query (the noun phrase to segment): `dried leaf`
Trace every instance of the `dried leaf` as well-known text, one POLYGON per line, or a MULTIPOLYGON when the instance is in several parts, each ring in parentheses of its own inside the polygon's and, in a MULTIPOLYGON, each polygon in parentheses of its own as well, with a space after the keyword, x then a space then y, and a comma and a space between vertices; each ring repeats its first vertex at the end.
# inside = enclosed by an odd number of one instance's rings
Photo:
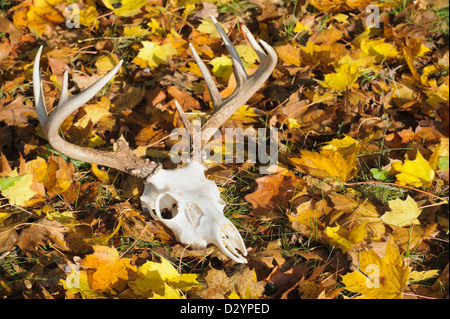
POLYGON ((346 182, 353 178, 358 171, 357 158, 357 153, 355 148, 353 152, 346 156, 341 153, 341 152, 328 149, 322 149, 320 153, 304 150, 300 151, 301 158, 289 158, 300 172, 306 173, 322 179, 336 178, 339 182, 346 182))
POLYGON ((246 267, 229 278, 223 270, 217 270, 213 268, 210 269, 205 279, 207 287, 200 295, 201 298, 214 299, 234 298, 253 299, 261 297, 264 290, 265 283, 262 281, 257 281, 255 272, 246 267))
POLYGON ((406 159, 404 163, 393 163, 394 169, 401 173, 396 175, 397 181, 402 185, 411 185, 417 187, 426 187, 430 186, 434 178, 435 172, 431 168, 430 164, 425 160, 419 150, 417 152, 416 159, 412 161, 407 159, 406 159))
POLYGON ((387 212, 381 217, 384 222, 390 225, 398 226, 400 227, 404 226, 419 225, 420 223, 417 217, 421 214, 422 210, 419 209, 417 203, 408 195, 406 199, 403 202, 400 198, 393 200, 389 201, 389 206, 391 210, 387 212))
POLYGON ((113 10, 115 15, 120 16, 126 17, 130 17, 138 14, 141 12, 141 8, 147 3, 147 0, 123 0, 119 1, 111 0, 102 0, 103 4, 109 9, 113 10))
POLYGON ((27 202, 34 197, 38 193, 32 190, 33 180, 33 174, 26 174, 19 176, 16 169, 8 175, 9 178, 13 178, 14 182, 10 183, 9 182, 7 188, 5 184, 1 192, 7 198, 8 198, 11 205, 15 205, 27 207, 28 206, 27 202))
POLYGON ((356 244, 363 241, 365 239, 367 232, 365 223, 361 223, 361 224, 355 227, 350 230, 345 229, 345 228, 338 225, 335 227, 326 227, 326 233, 330 240, 331 244, 335 245, 339 248, 345 253, 352 248, 356 244))
POLYGON ((394 245, 388 242, 385 253, 383 258, 378 255, 372 250, 360 253, 358 268, 357 270, 342 276, 342 279, 346 289, 353 292, 362 294, 356 298, 366 299, 398 299, 402 298, 402 293, 405 288, 410 276, 410 268, 404 264, 398 248, 394 245))
POLYGON ((282 172, 262 177, 257 179, 258 187, 256 191, 245 196, 246 200, 251 203, 253 207, 252 214, 258 217, 273 212, 282 211, 288 207, 290 200, 293 196, 301 194, 304 190, 305 182, 297 177, 291 171, 282 171, 282 172))
POLYGON ((170 44, 159 45, 153 42, 147 41, 142 41, 143 48, 139 50, 137 57, 132 62, 138 64, 142 68, 147 66, 153 69, 157 67, 161 64, 168 64, 167 60, 177 54, 176 49, 170 44))

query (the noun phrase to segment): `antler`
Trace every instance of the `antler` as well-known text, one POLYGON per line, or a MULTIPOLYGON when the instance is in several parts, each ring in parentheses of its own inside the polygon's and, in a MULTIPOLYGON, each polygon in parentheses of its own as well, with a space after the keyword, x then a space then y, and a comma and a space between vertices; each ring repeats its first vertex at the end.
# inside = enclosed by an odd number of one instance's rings
POLYGON ((61 95, 58 105, 49 116, 45 107, 41 74, 39 63, 43 47, 41 46, 39 49, 34 62, 33 73, 33 87, 38 117, 42 128, 51 145, 58 151, 72 158, 83 161, 110 167, 126 172, 137 177, 142 178, 146 182, 161 168, 161 164, 156 163, 136 156, 129 148, 127 142, 121 139, 117 140, 117 150, 113 152, 102 151, 78 146, 70 143, 61 138, 58 133, 60 125, 69 115, 89 101, 93 97, 111 80, 121 67, 123 61, 121 61, 109 72, 92 85, 77 95, 69 97, 68 90, 68 74, 66 69, 63 76, 61 95))
MULTIPOLYGON (((202 127, 202 144, 208 142, 211 137, 214 133, 214 129, 217 129, 254 94, 267 79, 270 75, 275 67, 277 62, 277 56, 275 51, 272 47, 260 39, 261 47, 246 27, 242 26, 243 31, 259 58, 260 64, 257 70, 251 75, 247 74, 241 60, 239 55, 226 34, 215 18, 211 14, 211 17, 231 57, 233 64, 233 70, 236 80, 236 89, 230 96, 224 99, 220 94, 208 69, 195 50, 194 46, 190 44, 191 49, 195 60, 199 67, 203 75, 208 89, 214 105, 214 111, 212 115, 202 127), (262 49, 264 48, 267 53, 262 49)), ((188 132, 192 137, 192 125, 186 120, 186 116, 181 108, 177 105, 178 110, 188 132)))

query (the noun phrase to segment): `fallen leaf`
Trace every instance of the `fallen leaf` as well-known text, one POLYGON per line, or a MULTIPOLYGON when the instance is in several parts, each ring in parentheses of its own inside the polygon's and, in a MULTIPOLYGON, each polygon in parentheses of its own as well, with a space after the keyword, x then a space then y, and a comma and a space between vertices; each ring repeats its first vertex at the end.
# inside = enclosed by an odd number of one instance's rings
POLYGON ((410 274, 410 268, 404 264, 398 248, 394 245, 388 242, 386 248, 384 257, 381 257, 372 250, 361 252, 359 257, 358 270, 346 274, 342 276, 342 281, 346 289, 353 292, 362 294, 356 299, 398 299, 402 298, 402 293, 408 282, 410 274))
POLYGON ((335 221, 342 225, 349 225, 349 227, 354 227, 354 225, 358 225, 364 223, 366 226, 368 234, 372 239, 379 238, 385 233, 385 225, 382 221, 376 207, 366 199, 361 201, 355 200, 348 194, 330 194, 329 197, 333 204, 337 212, 330 213, 332 222, 335 221))
POLYGON ((375 57, 375 62, 380 63, 389 59, 398 57, 399 53, 396 49, 394 45, 385 42, 385 39, 371 40, 367 38, 363 38, 361 42, 361 51, 367 55, 375 57))
POLYGON ((123 0, 119 1, 113 0, 102 0, 103 3, 108 9, 113 10, 115 15, 119 16, 128 17, 134 16, 140 13, 141 12, 141 8, 147 3, 147 0, 123 0))
POLYGON ((365 222, 355 227, 350 230, 348 230, 338 224, 336 227, 327 227, 325 232, 330 239, 330 243, 336 246, 341 249, 343 253, 345 253, 358 243, 363 241, 367 233, 366 226, 365 222))
POLYGON ((75 264, 71 269, 71 273, 68 273, 65 280, 61 279, 60 281, 63 287, 66 291, 66 295, 68 299, 75 299, 77 294, 80 294, 83 299, 94 299, 101 298, 102 294, 95 291, 95 290, 91 289, 89 285, 88 276, 86 271, 80 271, 75 264))
POLYGON ((290 223, 298 222, 307 225, 308 227, 312 227, 316 224, 320 217, 326 213, 324 209, 319 209, 324 206, 319 203, 315 203, 312 199, 299 205, 296 209, 296 213, 291 213, 288 215, 290 223))
POLYGON ((23 126, 28 125, 27 118, 31 116, 36 118, 36 112, 34 108, 30 106, 25 103, 22 95, 18 95, 14 101, 8 103, 6 99, 2 101, 0 99, 0 120, 9 125, 22 127, 23 126))
POLYGON ((420 223, 417 217, 421 214, 422 210, 419 209, 417 203, 408 195, 406 199, 402 200, 399 198, 389 201, 389 206, 391 210, 385 213, 381 218, 387 224, 401 227, 404 226, 419 225, 420 223))
POLYGON ((228 82, 229 79, 232 73, 232 69, 233 65, 232 60, 228 56, 222 55, 222 56, 214 58, 209 62, 213 67, 212 72, 214 76, 221 78, 224 82, 228 82))
POLYGON ((29 256, 35 253, 39 245, 45 246, 49 242, 60 248, 65 247, 65 235, 68 229, 56 221, 51 221, 47 219, 42 219, 37 222, 33 224, 29 227, 23 230, 20 234, 16 244, 21 249, 22 253, 26 254, 29 256))
POLYGON ((276 288, 276 296, 281 296, 287 291, 299 283, 306 274, 308 269, 306 262, 301 264, 297 264, 287 270, 285 267, 277 266, 272 272, 268 279, 276 288))
POLYGON ((58 0, 52 1, 40 0, 42 1, 25 2, 11 8, 11 12, 14 12, 13 19, 15 25, 20 29, 27 28, 32 32, 36 32, 41 35, 46 33, 51 35, 52 28, 65 21, 62 15, 54 6, 63 2, 65 0, 58 0))
POLYGON ((223 270, 219 270, 212 268, 208 271, 205 281, 207 285, 206 289, 200 293, 200 298, 211 299, 238 298, 251 299, 259 298, 263 295, 265 285, 264 281, 257 281, 255 272, 246 267, 229 278, 223 270))
POLYGON ((97 58, 95 65, 99 74, 105 74, 112 69, 117 65, 119 61, 118 60, 113 54, 109 53, 110 54, 103 55, 97 58))
POLYGON ((161 263, 148 261, 137 269, 139 277, 132 283, 132 288, 135 294, 148 297, 156 297, 161 296, 167 298, 180 298, 183 296, 181 292, 186 292, 193 288, 198 286, 199 284, 197 280, 198 275, 194 274, 180 274, 168 260, 161 258, 161 263))
POLYGON ((301 65, 301 61, 300 50, 298 46, 291 44, 285 44, 287 45, 280 46, 276 46, 275 49, 280 60, 284 62, 285 64, 290 65, 299 66, 301 65))
POLYGON ((86 256, 80 265, 89 268, 85 270, 87 276, 87 280, 90 289, 100 293, 105 292, 113 294, 113 295, 124 290, 127 286, 127 281, 133 278, 133 273, 137 272, 136 269, 131 263, 130 259, 125 258, 119 259, 119 254, 116 249, 105 246, 93 245, 94 253, 86 256))
POLYGON ((305 182, 297 177, 291 171, 284 171, 256 179, 258 186, 257 190, 254 192, 245 196, 245 200, 251 203, 253 207, 252 214, 257 217, 268 214, 270 212, 282 211, 288 207, 289 203, 293 196, 301 194, 304 190, 305 182))
POLYGON ((361 74, 360 65, 348 55, 339 60, 335 68, 336 73, 326 74, 323 82, 319 82, 323 87, 330 88, 339 91, 344 91, 354 84, 361 74))
POLYGON ((26 207, 28 206, 27 202, 33 198, 38 193, 32 190, 33 180, 33 174, 26 174, 19 176, 16 169, 8 175, 9 178, 16 179, 11 183, 6 183, 10 186, 4 186, 1 192, 9 201, 11 205, 14 205, 26 207))
POLYGON ((415 161, 406 159, 404 163, 393 163, 394 169, 401 173, 396 175, 397 181, 402 185, 411 185, 417 187, 426 187, 430 186, 434 178, 435 172, 431 168, 430 164, 425 160, 418 149, 415 161))
POLYGON ((391 225, 390 227, 394 230, 391 235, 396 245, 401 249, 405 251, 410 250, 418 251, 418 250, 424 248, 419 246, 424 242, 424 238, 434 237, 436 233, 436 227, 439 226, 435 223, 425 226, 420 225, 416 225, 409 227, 400 227, 391 225))
MULTIPOLYGON (((112 130, 116 122, 116 121, 113 115, 110 111, 111 107, 111 102, 103 95, 98 103, 86 105, 83 109, 86 115, 83 116, 74 123, 73 126, 82 129, 86 129, 96 124, 96 130, 112 130)), ((94 130, 92 129, 92 135, 94 130)))
POLYGON ((143 68, 147 66, 153 69, 157 67, 161 64, 168 64, 167 60, 177 54, 176 49, 170 44, 159 45, 153 42, 149 41, 142 41, 143 48, 139 50, 139 52, 133 62, 143 68))
POLYGON ((135 26, 127 25, 125 26, 124 27, 124 33, 123 31, 124 36, 131 37, 140 37, 149 35, 152 33, 147 29, 145 29, 140 26, 135 26))
POLYGON ((411 271, 409 280, 414 282, 418 282, 427 280, 431 278, 435 277, 439 275, 439 270, 430 270, 426 271, 411 271))
MULTIPOLYGON (((0 231, 0 253, 2 253, 6 251, 10 251, 16 244, 18 239, 18 235, 15 229, 13 228, 8 228, 10 229, 0 231)), ((2 217, 0 215, 0 221, 2 217)), ((2 222, 1 220, 0 223, 2 222)), ((0 285, 1 287, 1 282, 0 285)))
POLYGON ((353 178, 358 171, 357 156, 356 148, 350 155, 345 156, 340 152, 336 150, 322 149, 320 153, 311 151, 303 150, 300 151, 300 158, 290 158, 290 160, 296 167, 298 171, 323 179, 335 178, 340 182, 346 182, 353 178))
MULTIPOLYGON (((196 28, 199 32, 207 34, 212 38, 220 38, 220 35, 212 19, 208 17, 208 18, 201 19, 201 24, 196 28)), ((226 34, 228 33, 228 29, 219 23, 224 30, 226 34)))

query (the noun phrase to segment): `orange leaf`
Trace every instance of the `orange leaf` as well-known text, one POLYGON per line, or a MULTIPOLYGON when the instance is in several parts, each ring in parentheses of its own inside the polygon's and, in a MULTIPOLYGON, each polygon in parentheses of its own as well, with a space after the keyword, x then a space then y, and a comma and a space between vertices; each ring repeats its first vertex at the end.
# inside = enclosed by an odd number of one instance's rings
POLYGON ((306 184, 305 182, 296 176, 292 172, 284 170, 278 173, 259 178, 255 181, 258 183, 258 187, 256 191, 245 196, 245 199, 253 205, 253 209, 252 213, 256 216, 265 215, 273 211, 278 211, 286 209, 289 205, 290 200, 296 195, 303 192, 306 184))

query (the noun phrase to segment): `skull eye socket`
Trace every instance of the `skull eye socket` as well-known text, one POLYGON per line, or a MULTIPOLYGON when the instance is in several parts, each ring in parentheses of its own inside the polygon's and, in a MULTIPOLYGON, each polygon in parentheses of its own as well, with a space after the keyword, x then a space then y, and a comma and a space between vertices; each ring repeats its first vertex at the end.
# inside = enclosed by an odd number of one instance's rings
MULTIPOLYGON (((164 194, 164 195, 158 198, 157 200, 159 205, 155 206, 157 210, 159 207, 159 216, 164 219, 171 219, 175 217, 178 213, 178 204, 177 200, 170 195, 168 194, 164 194)), ((154 208, 153 210, 154 213, 158 213, 154 208)))

